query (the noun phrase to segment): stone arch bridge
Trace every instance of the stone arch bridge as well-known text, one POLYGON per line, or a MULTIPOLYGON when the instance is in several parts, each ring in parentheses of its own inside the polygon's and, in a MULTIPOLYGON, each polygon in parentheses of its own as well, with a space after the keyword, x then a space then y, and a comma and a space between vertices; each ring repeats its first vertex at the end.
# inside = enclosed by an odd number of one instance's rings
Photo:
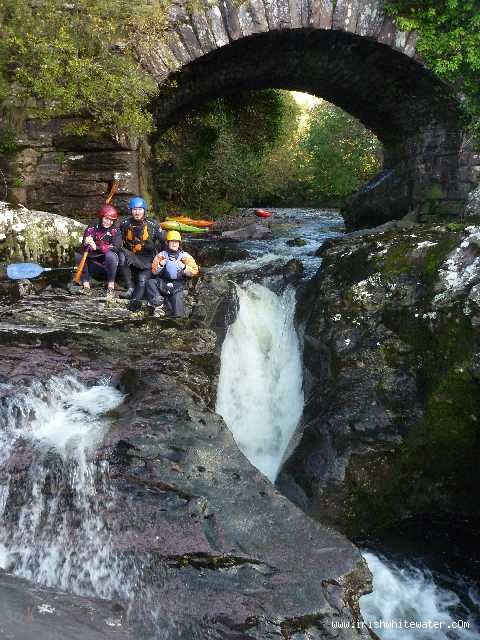
MULTIPOLYGON (((171 8, 170 26, 161 41, 138 39, 137 52, 139 61, 161 86, 160 94, 152 106, 159 135, 191 109, 203 102, 244 89, 281 88, 308 92, 336 104, 356 117, 375 133, 384 145, 385 161, 384 171, 350 202, 347 218, 350 227, 370 226, 401 216, 416 207, 426 218, 431 210, 456 217, 462 214, 468 194, 478 178, 480 158, 468 149, 460 122, 457 99, 448 86, 434 78, 416 54, 416 34, 401 32, 385 13, 383 0, 253 0, 241 3, 234 0, 174 0, 171 8)), ((149 145, 92 148, 87 142, 84 148, 70 148, 54 123, 42 135, 52 149, 39 163, 40 177, 49 171, 49 153, 64 152, 65 156, 55 182, 48 187, 33 183, 23 194, 29 206, 65 209, 65 204, 91 211, 113 174, 121 177, 122 188, 125 195, 145 188, 148 176, 143 166, 149 145)), ((40 135, 33 123, 30 136, 40 135)))

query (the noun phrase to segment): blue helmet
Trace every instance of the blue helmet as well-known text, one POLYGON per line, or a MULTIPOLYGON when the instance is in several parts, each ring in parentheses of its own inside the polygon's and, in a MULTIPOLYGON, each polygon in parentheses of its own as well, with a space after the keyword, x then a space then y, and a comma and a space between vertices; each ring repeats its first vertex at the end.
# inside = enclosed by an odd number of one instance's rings
POLYGON ((131 198, 129 204, 129 208, 130 210, 134 208, 143 208, 146 213, 147 209, 147 205, 145 201, 142 197, 138 196, 134 196, 136 197, 131 198))

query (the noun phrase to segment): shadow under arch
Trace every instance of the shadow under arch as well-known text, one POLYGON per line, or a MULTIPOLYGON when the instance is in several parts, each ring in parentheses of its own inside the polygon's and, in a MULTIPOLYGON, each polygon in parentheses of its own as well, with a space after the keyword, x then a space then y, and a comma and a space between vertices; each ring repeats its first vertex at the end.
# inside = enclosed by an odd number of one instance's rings
POLYGON ((384 146, 385 164, 383 173, 353 199, 345 215, 348 228, 370 226, 404 215, 413 208, 421 209, 426 199, 431 202, 431 193, 435 191, 439 205, 453 215, 459 215, 463 209, 469 188, 462 191, 459 184, 458 169, 462 137, 462 126, 458 100, 450 87, 436 78, 424 65, 406 55, 374 40, 343 31, 304 28, 268 32, 244 37, 200 57, 169 76, 152 106, 156 126, 155 139, 192 109, 210 100, 244 90, 274 88, 303 91, 325 99, 347 111, 375 133, 384 146))

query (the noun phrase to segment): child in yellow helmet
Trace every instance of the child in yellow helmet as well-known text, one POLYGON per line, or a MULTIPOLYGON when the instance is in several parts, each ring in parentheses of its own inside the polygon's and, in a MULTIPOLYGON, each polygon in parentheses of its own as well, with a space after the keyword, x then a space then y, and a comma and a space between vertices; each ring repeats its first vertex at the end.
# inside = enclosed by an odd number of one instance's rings
POLYGON ((152 277, 147 283, 146 288, 147 299, 156 316, 160 317, 166 314, 173 317, 182 317, 186 316, 185 305, 185 295, 186 291, 185 279, 198 275, 199 268, 194 259, 190 254, 180 248, 181 236, 178 231, 170 230, 166 236, 166 249, 155 256, 151 267, 152 277))

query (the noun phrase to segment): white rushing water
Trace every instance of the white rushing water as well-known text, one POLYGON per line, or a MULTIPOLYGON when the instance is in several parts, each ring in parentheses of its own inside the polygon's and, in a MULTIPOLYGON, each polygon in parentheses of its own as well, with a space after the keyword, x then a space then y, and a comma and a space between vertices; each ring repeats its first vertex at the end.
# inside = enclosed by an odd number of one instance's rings
POLYGON ((236 321, 229 327, 222 349, 216 411, 221 415, 232 432, 239 447, 249 460, 274 483, 289 443, 302 415, 304 399, 302 387, 302 363, 300 346, 293 322, 295 307, 295 291, 288 287, 281 297, 261 285, 250 283, 237 288, 240 306, 236 321))
POLYGON ((109 508, 108 464, 90 459, 92 452, 101 441, 111 422, 105 414, 123 401, 122 393, 110 386, 102 384, 88 388, 72 377, 52 378, 48 383, 35 382, 31 387, 15 390, 3 404, 0 411, 0 462, 4 470, 0 484, 0 567, 30 580, 84 595, 107 597, 126 594, 128 584, 113 552, 108 527, 101 514, 109 508), (24 455, 26 471, 19 482, 13 469, 21 464, 24 455))
MULTIPOLYGON (((279 233, 277 225, 272 225, 273 238, 268 240, 250 240, 242 241, 239 246, 248 252, 248 258, 216 265, 213 269, 216 273, 234 275, 240 273, 256 272, 260 269, 277 264, 284 264, 292 258, 300 259, 304 267, 306 277, 313 276, 321 264, 321 259, 315 254, 321 243, 328 238, 337 237, 343 234, 344 226, 343 219, 336 210, 298 208, 294 209, 270 208, 276 221, 285 224, 287 228, 282 229, 279 233), (292 239, 299 236, 305 243, 300 246, 291 246, 286 243, 287 239, 292 239)), ((269 222, 260 223, 268 227, 269 222)))
MULTIPOLYGON (((364 552, 364 556, 373 575, 373 592, 360 599, 361 612, 366 623, 382 640, 451 640, 479 640, 480 630, 478 626, 478 594, 471 587, 466 589, 464 601, 456 593, 445 586, 441 586, 430 571, 416 567, 408 563, 396 564, 370 552, 364 552), (471 611, 476 609, 477 613, 477 621, 471 611)), ((455 587, 459 586, 458 576, 455 587)))

